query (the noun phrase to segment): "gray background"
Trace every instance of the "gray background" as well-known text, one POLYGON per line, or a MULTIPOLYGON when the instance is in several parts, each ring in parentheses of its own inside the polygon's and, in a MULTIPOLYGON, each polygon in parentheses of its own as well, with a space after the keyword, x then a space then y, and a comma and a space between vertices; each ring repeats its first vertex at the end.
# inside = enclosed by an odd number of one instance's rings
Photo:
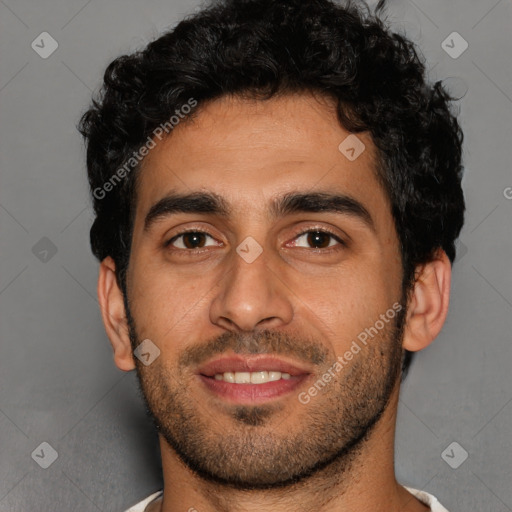
MULTIPOLYGON (((113 364, 110 346, 102 327, 95 291, 97 266, 88 246, 88 231, 92 218, 86 183, 83 144, 74 126, 100 84, 105 66, 119 54, 137 50, 196 7, 198 2, 94 0, 0 0, 2 58, 0 68, 0 126, 2 183, 0 194, 1 251, 0 298, 1 310, 0 409, 0 512, 31 511, 120 511, 159 488, 161 481, 156 437, 142 407, 134 373, 123 374, 113 364), (30 46, 44 30, 50 33, 60 46, 47 60, 40 57, 30 46), (49 462, 49 448, 42 457, 39 444, 49 442, 59 457, 45 470, 36 461, 49 462)), ((431 79, 447 78, 455 94, 465 95, 460 102, 462 127, 465 133, 465 175, 463 183, 468 207, 466 224, 459 243, 460 255, 454 268, 451 308, 445 328, 439 338, 418 356, 403 387, 399 413, 396 449, 397 476, 402 483, 433 492, 450 511, 512 511, 512 458, 510 441, 512 413, 511 366, 512 298, 511 273, 512 153, 512 4, 510 0, 458 1, 392 0, 389 19, 395 29, 405 32, 418 43, 427 58, 431 79), (459 58, 450 57, 440 44, 455 30, 470 44, 459 58), (465 449, 469 457, 456 469, 451 468, 463 459, 465 449)))

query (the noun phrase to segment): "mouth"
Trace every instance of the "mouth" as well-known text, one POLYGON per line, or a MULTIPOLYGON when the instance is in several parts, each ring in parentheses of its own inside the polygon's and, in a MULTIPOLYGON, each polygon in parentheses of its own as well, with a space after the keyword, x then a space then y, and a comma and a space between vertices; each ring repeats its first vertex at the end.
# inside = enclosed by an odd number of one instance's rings
POLYGON ((265 402, 291 393, 305 381, 311 374, 311 369, 283 359, 260 354, 255 356, 246 357, 238 356, 224 357, 209 362, 201 367, 198 371, 198 376, 209 392, 229 402, 239 404, 252 404, 265 402))

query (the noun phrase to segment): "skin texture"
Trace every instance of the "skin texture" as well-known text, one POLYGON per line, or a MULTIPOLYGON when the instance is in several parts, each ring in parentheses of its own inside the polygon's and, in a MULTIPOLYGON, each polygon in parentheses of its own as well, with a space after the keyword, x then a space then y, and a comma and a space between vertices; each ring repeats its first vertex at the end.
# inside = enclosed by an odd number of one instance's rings
POLYGON ((447 315, 451 268, 447 256, 440 250, 431 262, 417 269, 417 281, 406 302, 401 293, 402 265, 390 204, 375 175, 375 149, 368 133, 357 134, 366 149, 355 161, 349 161, 337 148, 349 134, 339 124, 329 101, 307 95, 288 95, 265 101, 226 97, 203 106, 191 121, 183 122, 145 158, 139 177, 131 254, 127 277, 128 317, 111 258, 105 258, 100 267, 98 290, 104 321, 118 367, 128 372, 136 367, 147 402, 159 426, 165 487, 164 497, 149 508, 166 512, 195 508, 198 512, 272 510, 424 511, 429 510, 395 481, 393 456, 401 349, 422 350, 437 336, 447 315), (233 404, 212 394, 197 377, 198 368, 222 346, 222 354, 274 353, 307 369, 310 374, 300 389, 259 406, 233 404), (363 204, 373 220, 373 228, 354 215, 325 212, 302 212, 274 218, 269 213, 269 201, 288 192, 334 192, 350 196, 363 204), (209 214, 179 213, 158 218, 147 230, 143 221, 153 205, 172 191, 184 193, 209 191, 223 197, 232 210, 228 219, 209 214), (400 328, 400 314, 386 325, 308 404, 300 403, 297 394, 310 388, 365 329, 370 327, 397 303, 404 305, 403 334, 400 328), (148 367, 133 357, 131 347, 148 338, 160 349, 160 356, 148 367), (183 237, 164 247, 183 228, 208 232, 199 249, 185 249, 183 237), (235 249, 250 235, 264 250, 251 264, 242 259, 235 249), (330 229, 344 244, 327 237, 324 249, 317 249, 303 232, 330 229), (201 354, 199 358, 186 357, 192 353, 201 354))

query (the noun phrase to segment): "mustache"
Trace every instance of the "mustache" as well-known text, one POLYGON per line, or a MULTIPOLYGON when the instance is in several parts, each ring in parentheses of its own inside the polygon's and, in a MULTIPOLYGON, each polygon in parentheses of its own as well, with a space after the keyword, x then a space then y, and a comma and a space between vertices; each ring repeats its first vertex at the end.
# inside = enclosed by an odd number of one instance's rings
POLYGON ((304 337, 296 337, 286 333, 267 330, 263 330, 255 332, 226 332, 215 338, 189 348, 179 357, 179 366, 199 365, 218 354, 224 353, 230 349, 237 354, 246 355, 255 354, 284 355, 291 356, 314 365, 320 365, 326 362, 329 356, 329 350, 317 342, 304 337))

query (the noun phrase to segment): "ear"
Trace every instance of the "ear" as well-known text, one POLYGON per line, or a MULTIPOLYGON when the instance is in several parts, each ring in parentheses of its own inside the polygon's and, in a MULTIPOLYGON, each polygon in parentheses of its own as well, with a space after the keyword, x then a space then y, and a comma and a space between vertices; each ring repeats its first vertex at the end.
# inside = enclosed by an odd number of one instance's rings
POLYGON ((435 259, 423 265, 417 267, 414 287, 410 295, 403 341, 403 348, 412 352, 421 350, 428 346, 439 334, 447 316, 448 311, 451 279, 451 263, 445 252, 440 249, 435 253, 435 259))
POLYGON ((125 371, 129 371, 135 368, 132 352, 127 321, 122 292, 118 285, 115 273, 115 263, 111 257, 107 257, 102 261, 100 265, 97 290, 103 322, 114 352, 114 361, 118 368, 125 371))

